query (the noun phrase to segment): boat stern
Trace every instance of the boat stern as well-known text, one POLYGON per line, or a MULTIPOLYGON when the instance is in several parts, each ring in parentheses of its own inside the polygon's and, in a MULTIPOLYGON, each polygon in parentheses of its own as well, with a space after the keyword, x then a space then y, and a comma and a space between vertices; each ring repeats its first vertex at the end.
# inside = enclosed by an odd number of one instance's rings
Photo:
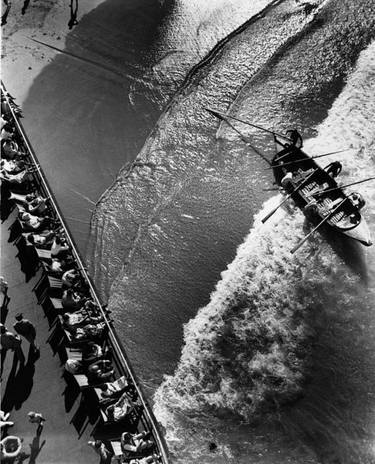
POLYGON ((371 246, 373 243, 370 231, 366 221, 362 220, 359 225, 354 228, 349 230, 343 231, 345 235, 361 243, 366 246, 371 246))

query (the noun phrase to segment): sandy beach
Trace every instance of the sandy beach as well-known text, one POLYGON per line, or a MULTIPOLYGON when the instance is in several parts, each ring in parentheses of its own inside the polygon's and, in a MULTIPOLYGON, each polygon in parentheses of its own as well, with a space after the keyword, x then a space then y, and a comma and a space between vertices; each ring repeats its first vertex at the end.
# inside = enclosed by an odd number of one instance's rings
MULTIPOLYGON (((2 79, 6 84, 8 90, 16 99, 18 104, 22 105, 26 98, 33 81, 47 64, 51 62, 58 52, 32 41, 31 38, 45 42, 62 50, 65 46, 65 38, 70 31, 68 24, 70 17, 70 9, 68 0, 51 0, 30 3, 24 15, 20 14, 24 3, 22 0, 13 0, 11 9, 7 19, 7 24, 2 27, 2 52, 1 59, 2 79)), ((82 0, 79 3, 78 20, 101 3, 105 0, 82 0)))

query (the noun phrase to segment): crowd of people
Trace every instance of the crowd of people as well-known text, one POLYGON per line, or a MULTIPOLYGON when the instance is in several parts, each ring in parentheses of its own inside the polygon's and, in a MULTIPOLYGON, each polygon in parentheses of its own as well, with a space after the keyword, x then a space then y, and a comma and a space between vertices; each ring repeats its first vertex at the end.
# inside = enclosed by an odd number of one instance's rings
MULTIPOLYGON (((109 340, 109 311, 99 303, 87 278, 64 226, 49 196, 49 190, 43 186, 38 168, 30 155, 14 121, 8 106, 9 103, 2 94, 1 109, 1 151, 2 157, 0 175, 2 182, 2 196, 18 210, 15 222, 19 226, 16 241, 22 237, 27 248, 34 251, 38 262, 42 264, 43 279, 47 282, 42 301, 50 299, 52 290, 54 298, 59 300, 59 308, 53 308, 54 316, 53 330, 60 330, 63 335, 67 356, 64 367, 68 376, 84 376, 88 387, 98 392, 98 404, 104 418, 103 428, 109 424, 118 426, 117 430, 120 453, 116 453, 110 442, 95 440, 88 443, 100 455, 100 463, 120 462, 137 464, 160 463, 162 459, 152 435, 152 430, 148 430, 144 420, 140 421, 144 410, 144 404, 133 381, 115 360, 112 346, 109 340), (48 286, 51 277, 57 285, 52 289, 48 286), (70 352, 74 352, 74 357, 69 357, 70 352)), ((29 343, 31 352, 37 356, 40 348, 36 342, 36 327, 21 313, 17 313, 13 327, 15 334, 4 325, 0 323, 1 339, 1 354, 2 368, 6 354, 9 350, 13 352, 16 360, 21 364, 26 360, 21 346, 23 338, 29 343)), ((3 293, 7 295, 8 285, 4 278, 0 276, 0 283, 3 293)), ((30 421, 39 420, 39 425, 43 424, 44 417, 29 413, 30 421)), ((4 413, 2 423, 9 423, 7 415, 9 411, 4 413)), ((20 439, 11 442, 13 447, 20 439)))

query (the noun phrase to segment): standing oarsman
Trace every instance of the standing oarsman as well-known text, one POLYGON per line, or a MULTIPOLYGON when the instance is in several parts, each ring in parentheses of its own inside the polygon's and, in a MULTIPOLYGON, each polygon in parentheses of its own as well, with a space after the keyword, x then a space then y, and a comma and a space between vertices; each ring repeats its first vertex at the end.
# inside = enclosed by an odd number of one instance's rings
POLYGON ((286 133, 292 144, 292 146, 296 147, 297 148, 302 148, 303 144, 303 140, 302 137, 296 129, 291 129, 293 130, 287 130, 287 132, 286 133))
POLYGON ((334 178, 338 176, 341 173, 342 169, 342 164, 338 161, 334 161, 325 167, 326 172, 332 177, 334 178))

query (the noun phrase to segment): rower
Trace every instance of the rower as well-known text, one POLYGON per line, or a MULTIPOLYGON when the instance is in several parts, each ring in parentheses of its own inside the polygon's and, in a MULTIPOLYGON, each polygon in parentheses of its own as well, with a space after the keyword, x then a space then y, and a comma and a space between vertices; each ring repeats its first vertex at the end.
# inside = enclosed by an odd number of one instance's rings
POLYGON ((293 177, 293 173, 289 171, 290 172, 287 172, 283 178, 282 178, 280 183, 281 185, 284 189, 288 187, 291 183, 292 184, 293 177))
POLYGON ((342 165, 339 161, 335 161, 331 163, 324 168, 327 173, 328 174, 333 178, 337 177, 341 172, 342 170, 342 165))
POLYGON ((355 192, 349 195, 349 197, 352 203, 358 210, 363 208, 365 205, 365 201, 361 195, 359 193, 355 192))
POLYGON ((290 129, 292 130, 287 130, 286 133, 291 142, 291 145, 294 147, 298 148, 302 148, 303 144, 303 140, 302 137, 296 129, 290 129))

